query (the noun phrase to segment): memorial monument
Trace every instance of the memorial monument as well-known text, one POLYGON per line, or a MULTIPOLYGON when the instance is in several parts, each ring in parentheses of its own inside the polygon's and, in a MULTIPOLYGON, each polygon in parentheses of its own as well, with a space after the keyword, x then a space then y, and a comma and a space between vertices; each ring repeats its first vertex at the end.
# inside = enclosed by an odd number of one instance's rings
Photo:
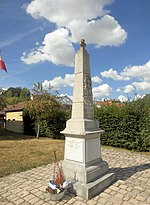
POLYGON ((67 120, 66 127, 61 133, 65 134, 65 151, 63 165, 64 173, 66 178, 74 182, 70 191, 86 199, 91 198, 99 193, 107 187, 114 181, 115 177, 114 173, 108 173, 108 163, 102 160, 101 156, 100 143, 100 136, 103 131, 99 127, 99 123, 94 117, 92 93, 92 88, 90 70, 89 55, 85 48, 86 46, 84 38, 80 42, 80 48, 77 52, 75 58, 74 84, 73 95, 72 114, 71 119, 67 120))

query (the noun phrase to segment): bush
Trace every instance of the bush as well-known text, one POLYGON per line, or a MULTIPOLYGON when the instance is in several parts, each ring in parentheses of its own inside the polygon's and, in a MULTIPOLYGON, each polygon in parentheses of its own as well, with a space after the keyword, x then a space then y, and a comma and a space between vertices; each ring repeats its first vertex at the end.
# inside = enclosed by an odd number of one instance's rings
POLYGON ((35 136, 36 133, 35 132, 34 128, 35 124, 34 126, 35 120, 30 117, 28 110, 24 109, 23 111, 23 115, 24 127, 24 134, 26 135, 30 135, 35 136))
MULTIPOLYGON (((39 131, 39 135, 42 136, 50 137, 51 135, 51 133, 49 129, 48 122, 47 120, 43 119, 43 120, 39 122, 40 130, 39 131)), ((38 122, 35 122, 35 126, 34 127, 35 133, 37 133, 38 126, 38 122)))
POLYGON ((146 98, 135 101, 126 103, 125 105, 121 107, 117 107, 114 105, 110 106, 106 106, 99 108, 95 108, 95 116, 99 121, 100 127, 105 131, 102 136, 102 144, 125 148, 140 151, 150 151, 150 110, 149 106, 150 102, 150 98, 148 97, 144 97, 146 98))
MULTIPOLYGON (((40 136, 44 136, 56 138, 61 138, 60 132, 65 129, 67 118, 68 120, 68 113, 66 111, 62 110, 58 110, 53 114, 54 115, 46 118, 48 119, 42 119, 44 120, 40 121, 40 136)), ((36 122, 35 124, 35 130, 37 130, 37 126, 38 126, 36 122)))
POLYGON ((60 135, 60 132, 64 130, 66 126, 66 122, 68 118, 68 115, 66 111, 62 110, 58 110, 58 111, 54 113, 53 117, 48 118, 48 120, 49 130, 50 130, 52 134, 59 135, 60 135))

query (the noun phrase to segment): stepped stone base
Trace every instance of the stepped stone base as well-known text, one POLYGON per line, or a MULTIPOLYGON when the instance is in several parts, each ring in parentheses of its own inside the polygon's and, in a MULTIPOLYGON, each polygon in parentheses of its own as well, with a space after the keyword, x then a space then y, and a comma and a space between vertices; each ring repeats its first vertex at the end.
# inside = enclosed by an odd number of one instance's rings
POLYGON ((86 199, 89 199, 95 196, 101 192, 114 182, 115 178, 115 174, 113 173, 109 173, 108 164, 106 161, 104 161, 100 158, 88 164, 84 164, 76 162, 69 160, 64 160, 63 163, 63 167, 64 173, 68 181, 72 182, 70 187, 68 191, 86 199))
POLYGON ((90 199, 100 193, 110 185, 112 184, 115 179, 115 174, 113 173, 108 173, 103 176, 92 182, 85 184, 80 182, 76 182, 72 184, 72 188, 71 186, 68 191, 77 195, 81 197, 82 197, 87 200, 90 199))
POLYGON ((80 182, 85 184, 91 182, 107 173, 108 169, 108 164, 107 162, 100 159, 96 159, 93 163, 90 163, 90 165, 87 165, 80 163, 69 160, 64 160, 63 163, 63 167, 64 173, 66 177, 67 178, 72 179, 76 181, 80 181, 80 182))

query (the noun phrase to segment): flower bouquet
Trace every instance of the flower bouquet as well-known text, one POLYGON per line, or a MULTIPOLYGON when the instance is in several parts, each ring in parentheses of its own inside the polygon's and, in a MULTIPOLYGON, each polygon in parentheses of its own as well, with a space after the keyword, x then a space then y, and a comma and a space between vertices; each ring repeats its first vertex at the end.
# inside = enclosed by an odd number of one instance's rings
POLYGON ((51 200, 60 200, 65 195, 66 189, 68 185, 67 181, 65 179, 62 166, 62 163, 58 162, 57 159, 56 155, 56 151, 54 150, 55 163, 54 164, 54 173, 53 180, 50 180, 49 183, 48 187, 46 188, 46 192, 47 192, 51 194, 51 200))

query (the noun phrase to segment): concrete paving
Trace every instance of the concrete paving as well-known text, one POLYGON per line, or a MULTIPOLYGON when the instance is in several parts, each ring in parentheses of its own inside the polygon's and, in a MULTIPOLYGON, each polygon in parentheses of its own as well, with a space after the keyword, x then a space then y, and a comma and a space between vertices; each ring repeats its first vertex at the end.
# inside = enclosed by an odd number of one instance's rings
POLYGON ((34 169, 0 178, 0 205, 46 205, 63 204, 86 205, 84 204, 93 205, 150 205, 150 154, 144 154, 128 151, 122 149, 108 148, 102 148, 102 158, 108 162, 110 169, 116 173, 116 180, 111 186, 106 189, 100 194, 89 200, 85 200, 80 197, 74 195, 67 192, 64 198, 60 201, 51 201, 45 191, 49 181, 51 179, 53 170, 53 165, 42 166, 34 169))

